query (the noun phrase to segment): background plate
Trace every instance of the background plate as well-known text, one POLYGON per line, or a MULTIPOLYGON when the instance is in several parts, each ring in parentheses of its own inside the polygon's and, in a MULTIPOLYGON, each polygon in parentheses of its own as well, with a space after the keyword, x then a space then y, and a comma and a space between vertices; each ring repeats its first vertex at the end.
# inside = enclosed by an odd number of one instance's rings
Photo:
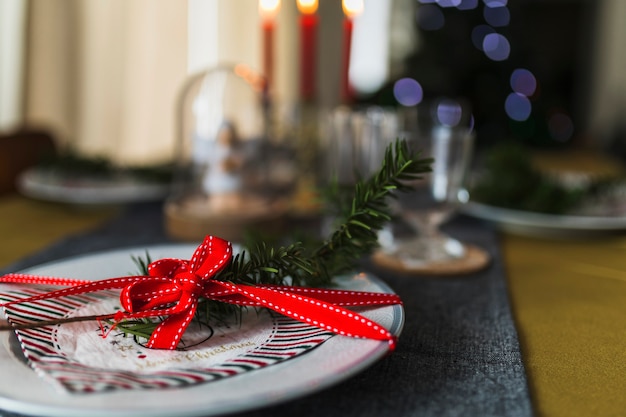
POLYGON ((28 197, 41 200, 63 203, 84 205, 117 204, 163 200, 170 191, 170 184, 154 182, 146 182, 131 178, 124 178, 105 180, 97 180, 86 178, 79 178, 67 176, 53 175, 43 169, 34 168, 24 171, 18 178, 16 184, 20 193, 28 197))
POLYGON ((469 202, 461 206, 461 212, 478 218, 495 222, 501 229, 517 234, 533 236, 551 237, 585 236, 597 234, 604 234, 626 230, 626 216, 614 217, 581 216, 565 215, 556 215, 528 212, 497 207, 475 202, 469 202))

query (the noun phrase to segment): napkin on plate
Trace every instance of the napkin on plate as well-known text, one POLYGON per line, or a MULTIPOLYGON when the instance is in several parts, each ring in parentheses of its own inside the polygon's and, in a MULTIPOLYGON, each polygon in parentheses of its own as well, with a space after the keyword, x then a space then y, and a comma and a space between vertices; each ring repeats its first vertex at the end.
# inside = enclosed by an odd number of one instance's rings
MULTIPOLYGON (((215 320, 208 324, 192 323, 183 337, 180 350, 151 350, 143 346, 147 340, 124 333, 108 324, 95 321, 76 322, 38 328, 15 330, 17 337, 28 363, 43 378, 64 391, 72 393, 87 393, 125 389, 152 389, 180 387, 203 383, 237 375, 274 364, 304 353, 332 337, 332 333, 267 311, 249 309, 243 313, 241 319, 215 320)), ((113 291, 12 305, 4 309, 10 323, 18 323, 114 313, 119 309, 119 295, 113 291)), ((23 290, 0 294, 0 301, 10 301, 46 292, 42 290, 23 290)))

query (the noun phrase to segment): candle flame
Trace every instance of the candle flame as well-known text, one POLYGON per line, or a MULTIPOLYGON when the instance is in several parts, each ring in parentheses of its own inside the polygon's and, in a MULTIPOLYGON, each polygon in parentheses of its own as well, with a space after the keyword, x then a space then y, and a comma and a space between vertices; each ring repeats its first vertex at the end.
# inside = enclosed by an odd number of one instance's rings
POLYGON ((307 15, 315 13, 318 7, 318 0, 297 0, 297 6, 299 11, 303 14, 307 14, 307 15))
POLYGON ((344 14, 349 18, 352 19, 356 17, 362 13, 364 9, 364 4, 363 0, 342 0, 342 6, 344 14))
POLYGON ((275 17, 278 12, 280 8, 280 0, 259 0, 259 12, 263 19, 271 19, 275 17))

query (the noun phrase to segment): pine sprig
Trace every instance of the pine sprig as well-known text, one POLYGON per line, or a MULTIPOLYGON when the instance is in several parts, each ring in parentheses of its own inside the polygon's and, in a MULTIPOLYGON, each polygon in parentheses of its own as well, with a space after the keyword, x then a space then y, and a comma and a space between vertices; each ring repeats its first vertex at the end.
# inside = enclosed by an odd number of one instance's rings
POLYGON ((236 255, 228 266, 215 279, 226 281, 250 284, 300 285, 316 286, 325 284, 328 282, 314 282, 316 275, 315 266, 305 254, 307 249, 299 242, 284 247, 274 248, 269 246, 264 242, 259 242, 254 250, 246 251, 236 255))
MULTIPOLYGON (((354 186, 351 204, 341 204, 341 195, 334 193, 334 206, 339 209, 338 219, 339 224, 327 239, 314 248, 305 247, 301 242, 275 248, 264 242, 257 242, 254 247, 235 255, 229 265, 217 275, 214 279, 244 284, 269 284, 303 286, 322 286, 332 284, 333 277, 353 269, 357 262, 372 251, 378 244, 378 233, 391 219, 391 210, 388 204, 388 198, 393 198, 395 192, 405 192, 413 190, 411 183, 421 178, 423 174, 429 172, 432 159, 421 157, 421 153, 412 151, 406 141, 397 140, 387 147, 379 171, 367 180, 360 181, 354 186)), ((196 314, 196 319, 203 323, 208 323, 210 317, 217 318, 230 316, 241 317, 241 307, 212 300, 202 300, 196 314)), ((119 328, 123 331, 148 338, 156 324, 151 325, 141 322, 120 323, 119 328)), ((136 261, 140 266, 145 267, 146 262, 136 261)))
MULTIPOLYGON (((391 211, 387 201, 396 191, 405 192, 412 190, 411 183, 421 178, 423 174, 429 172, 432 159, 420 157, 420 153, 411 151, 406 141, 398 140, 387 147, 379 171, 369 179, 357 183, 354 188, 354 194, 350 205, 339 214, 339 226, 318 248, 309 249, 298 243, 276 249, 261 242, 246 257, 244 253, 237 255, 230 264, 216 279, 253 284, 277 284, 317 286, 330 284, 334 276, 352 269, 357 261, 372 251, 378 244, 378 233, 391 219, 391 211)), ((342 197, 336 195, 337 201, 342 197)))
POLYGON ((152 261, 150 254, 146 250, 145 254, 145 258, 144 258, 137 256, 131 256, 131 259, 138 269, 138 273, 141 275, 149 275, 148 266, 152 261))
POLYGON ((391 219, 391 211, 387 202, 389 197, 394 197, 394 192, 407 192, 412 190, 411 182, 421 178, 423 174, 429 172, 432 159, 420 157, 420 153, 411 151, 406 141, 398 140, 386 148, 381 167, 378 172, 365 182, 360 181, 355 186, 351 205, 342 215, 340 224, 327 241, 315 251, 313 258, 319 271, 323 271, 331 277, 351 269, 356 261, 371 252, 378 244, 377 232, 381 230, 391 219))

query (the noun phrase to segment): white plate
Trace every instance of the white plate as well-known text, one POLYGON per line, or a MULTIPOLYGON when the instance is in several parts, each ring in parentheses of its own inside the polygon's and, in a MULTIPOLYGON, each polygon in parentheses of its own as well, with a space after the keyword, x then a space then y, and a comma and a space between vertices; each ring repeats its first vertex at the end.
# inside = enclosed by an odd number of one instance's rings
POLYGON ((144 182, 133 178, 103 179, 77 178, 50 173, 43 169, 33 168, 22 172, 16 182, 18 190, 24 195, 31 198, 62 203, 87 205, 102 204, 118 204, 149 201, 157 201, 165 198, 169 191, 169 186, 163 183, 153 182, 144 182))
MULTIPOLYGON (((36 375, 15 350, 15 337, 7 332, 0 334, 0 368, 4 377, 0 378, 0 409, 16 413, 46 417, 122 416, 145 417, 170 416, 174 417, 215 415, 251 409, 281 402, 315 392, 346 379, 372 365, 388 352, 388 343, 384 342, 336 336, 306 354, 275 365, 241 375, 191 387, 165 390, 127 391, 79 395, 61 393, 36 375)), ((153 259, 168 257, 189 258, 197 246, 184 244, 144 247, 99 253, 47 264, 29 269, 29 273, 63 277, 98 279, 131 274, 136 268, 130 256, 143 256, 147 249, 153 259)), ((400 305, 369 309, 362 314, 386 327, 395 335, 399 335, 404 324, 404 312, 400 305)), ((386 284, 371 275, 357 274, 337 278, 339 288, 367 291, 393 292, 386 284)))
POLYGON ((501 229, 518 234, 533 236, 557 237, 578 236, 606 233, 626 230, 626 216, 612 217, 563 215, 555 215, 529 212, 496 207, 476 202, 468 202, 462 206, 461 212, 475 217, 495 222, 501 229))

